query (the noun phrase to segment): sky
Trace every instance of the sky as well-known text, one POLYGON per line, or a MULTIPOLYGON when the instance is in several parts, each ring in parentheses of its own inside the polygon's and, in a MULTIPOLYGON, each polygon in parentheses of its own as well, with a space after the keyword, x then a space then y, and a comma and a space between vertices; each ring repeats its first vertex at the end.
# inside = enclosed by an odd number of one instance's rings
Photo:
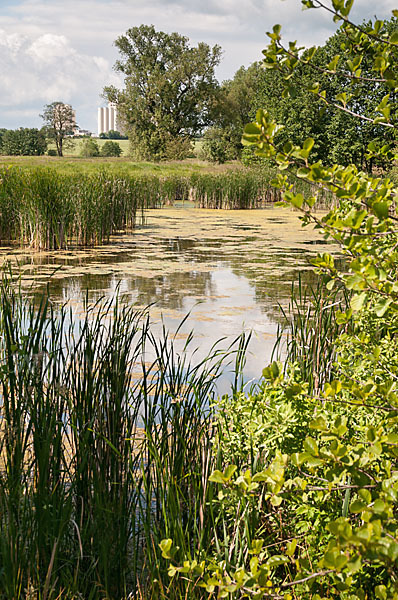
MULTIPOLYGON (((261 52, 267 43, 266 31, 270 31, 275 23, 281 23, 283 39, 296 40, 303 46, 322 44, 335 30, 336 26, 323 10, 302 10, 300 0, 49 0, 0 0, 0 128, 42 127, 41 115, 44 105, 56 101, 70 103, 76 111, 77 124, 82 128, 97 132, 97 107, 106 105, 101 96, 104 85, 123 87, 123 81, 112 68, 119 55, 112 43, 130 27, 153 23, 156 29, 168 32, 176 31, 188 37, 192 46, 202 41, 211 45, 218 44, 223 48, 223 57, 216 74, 220 81, 231 78, 239 67, 261 59, 261 52)), ((397 0, 356 0, 352 17, 358 21, 376 16, 380 18, 390 17, 397 0)))

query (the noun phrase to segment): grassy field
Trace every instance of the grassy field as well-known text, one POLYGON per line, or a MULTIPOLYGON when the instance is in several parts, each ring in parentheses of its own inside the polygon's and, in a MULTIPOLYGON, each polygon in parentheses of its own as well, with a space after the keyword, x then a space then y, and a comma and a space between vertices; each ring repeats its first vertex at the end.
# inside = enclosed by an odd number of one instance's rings
POLYGON ((148 162, 134 162, 129 157, 111 158, 98 157, 94 158, 81 158, 77 156, 52 157, 46 156, 0 156, 0 166, 16 166, 21 168, 50 167, 66 173, 87 172, 94 172, 105 168, 113 172, 121 172, 133 175, 135 174, 158 175, 162 176, 173 175, 187 176, 196 173, 222 173, 240 168, 241 164, 236 161, 222 165, 207 162, 196 159, 187 159, 183 161, 172 161, 156 163, 148 162))
MULTIPOLYGON (((79 157, 81 149, 82 143, 88 138, 78 138, 76 139, 68 139, 65 147, 64 152, 65 157, 79 157)), ((122 156, 127 157, 129 153, 129 140, 111 140, 117 142, 120 146, 122 150, 122 156)), ((105 142, 110 140, 104 139, 98 138, 94 138, 101 150, 101 148, 105 142)), ((48 145, 48 149, 56 149, 55 143, 51 141, 48 145)))

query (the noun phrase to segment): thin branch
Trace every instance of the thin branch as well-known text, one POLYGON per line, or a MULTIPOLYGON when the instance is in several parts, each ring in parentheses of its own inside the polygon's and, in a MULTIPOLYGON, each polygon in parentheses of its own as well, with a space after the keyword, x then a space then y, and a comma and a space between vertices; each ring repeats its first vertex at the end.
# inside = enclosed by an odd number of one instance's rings
POLYGON ((317 577, 321 577, 334 572, 332 569, 328 569, 330 570, 319 571, 321 572, 314 573, 306 577, 299 580, 296 580, 292 582, 286 583, 281 584, 280 588, 285 588, 292 587, 299 584, 304 583, 308 581, 317 577))
POLYGON ((390 40, 386 40, 378 36, 367 31, 360 26, 354 23, 333 9, 324 4, 319 0, 312 0, 318 4, 318 8, 322 8, 334 15, 362 33, 375 40, 388 46, 398 47, 398 43, 391 42, 390 40))
POLYGON ((287 49, 279 40, 276 45, 286 54, 297 60, 300 64, 309 66, 315 70, 323 74, 328 75, 337 75, 357 81, 371 82, 376 83, 385 83, 388 81, 384 78, 375 78, 358 76, 347 73, 340 69, 334 71, 327 69, 325 69, 315 64, 311 61, 302 60, 299 55, 287 49))
MULTIPOLYGON (((316 95, 327 104, 329 105, 361 120, 375 124, 374 123, 374 119, 365 116, 350 110, 347 108, 334 102, 327 99, 318 92, 314 95, 316 95)), ((376 124, 387 127, 395 129, 394 125, 390 123, 380 122, 376 124)))

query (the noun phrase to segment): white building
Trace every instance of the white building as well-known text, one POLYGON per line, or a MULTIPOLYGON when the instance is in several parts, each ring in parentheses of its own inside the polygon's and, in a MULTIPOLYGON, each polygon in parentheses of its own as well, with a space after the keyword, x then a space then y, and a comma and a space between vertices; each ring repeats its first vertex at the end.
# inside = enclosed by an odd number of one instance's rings
POLYGON ((109 103, 108 107, 98 107, 98 136, 102 133, 107 133, 111 130, 122 132, 122 126, 118 119, 117 106, 113 103, 109 103))

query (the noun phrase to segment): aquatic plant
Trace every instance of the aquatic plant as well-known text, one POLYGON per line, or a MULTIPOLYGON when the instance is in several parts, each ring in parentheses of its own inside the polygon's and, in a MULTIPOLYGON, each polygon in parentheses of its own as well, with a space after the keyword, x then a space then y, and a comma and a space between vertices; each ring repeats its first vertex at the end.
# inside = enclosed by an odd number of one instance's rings
POLYGON ((194 365, 176 351, 166 330, 159 339, 151 334, 147 313, 124 305, 118 299, 89 306, 82 321, 76 322, 71 312, 64 308, 56 310, 45 296, 36 308, 2 280, 0 299, 0 394, 2 399, 0 449, 0 598, 110 598, 119 600, 145 591, 145 597, 155 597, 167 575, 167 564, 162 560, 158 542, 167 535, 180 540, 182 553, 188 552, 193 541, 209 538, 211 524, 202 518, 209 488, 207 481, 213 465, 211 452, 212 406, 222 357, 215 347, 206 360, 194 365))

